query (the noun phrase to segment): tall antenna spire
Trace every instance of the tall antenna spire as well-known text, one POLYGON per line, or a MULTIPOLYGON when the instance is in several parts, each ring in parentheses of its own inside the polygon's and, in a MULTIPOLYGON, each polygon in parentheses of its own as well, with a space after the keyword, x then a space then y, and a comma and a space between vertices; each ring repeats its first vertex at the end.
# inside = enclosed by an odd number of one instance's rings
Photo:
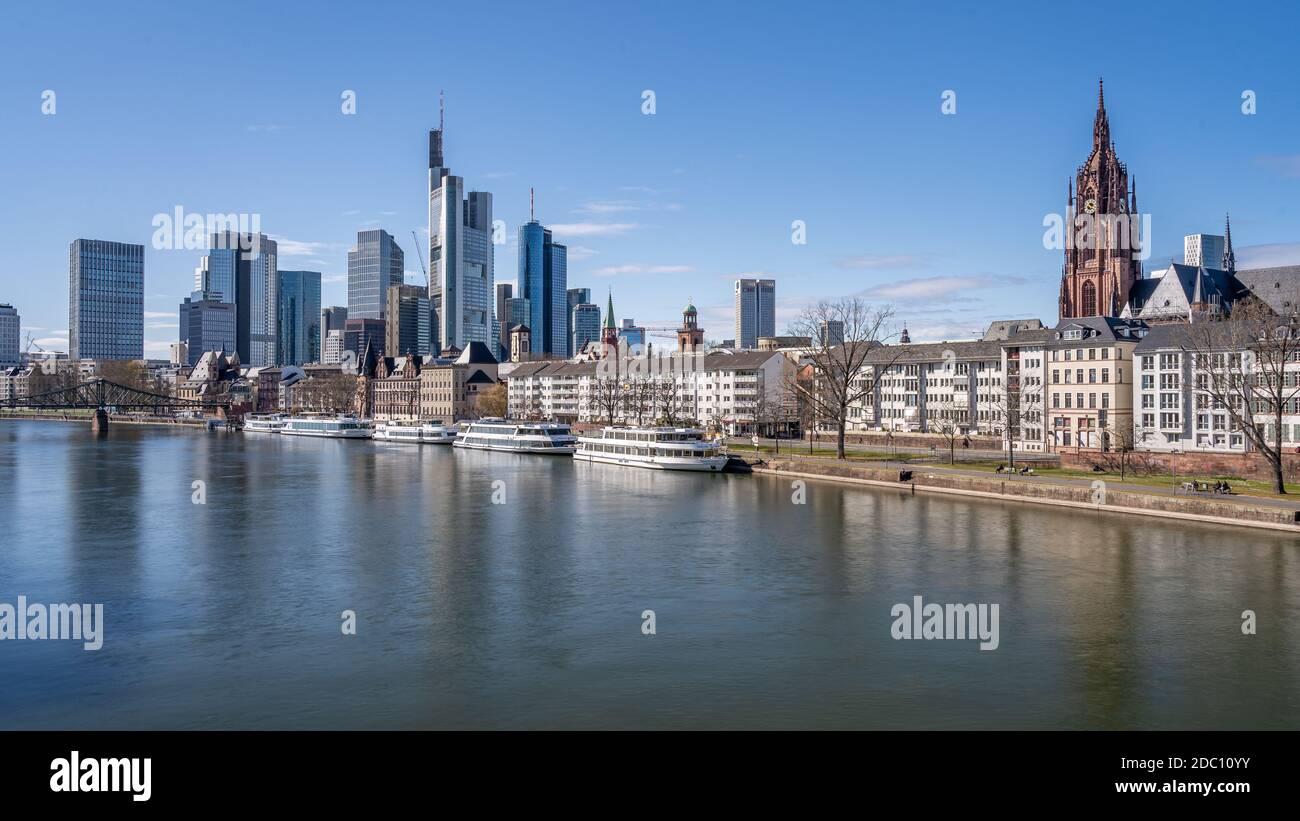
POLYGON ((530 221, 535 222, 535 204, 534 189, 530 185, 530 221))
POLYGON ((444 91, 440 89, 439 96, 439 132, 443 131, 445 127, 444 123, 445 111, 444 91))

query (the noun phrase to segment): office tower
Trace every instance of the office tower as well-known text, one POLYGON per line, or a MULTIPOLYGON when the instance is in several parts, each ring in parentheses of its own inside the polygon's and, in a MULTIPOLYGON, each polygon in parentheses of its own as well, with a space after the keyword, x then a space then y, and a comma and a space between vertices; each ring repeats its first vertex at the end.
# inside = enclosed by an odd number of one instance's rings
POLYGON ((506 308, 507 301, 513 298, 513 285, 509 283, 501 283, 496 285, 496 298, 494 315, 498 328, 498 349, 497 356, 500 361, 508 358, 509 348, 509 332, 511 326, 506 308))
POLYGON ((571 343, 571 355, 576 355, 584 349, 588 343, 600 341, 600 310, 597 305, 587 302, 574 305, 571 314, 572 325, 573 329, 571 343))
MULTIPOLYGON (((192 297, 194 302, 221 302, 234 304, 236 319, 236 350, 241 365, 260 367, 278 364, 279 354, 278 322, 279 306, 278 245, 263 234, 242 234, 238 232, 220 232, 210 235, 209 251, 196 271, 196 289, 192 297)), ((191 345, 190 356, 195 354, 191 345)))
POLYGON ((9 304, 0 304, 0 366, 15 366, 20 364, 20 341, 21 319, 15 307, 9 304))
POLYGON ((591 304, 591 293, 589 288, 568 288, 567 293, 567 336, 570 356, 577 354, 580 349, 574 348, 574 333, 575 329, 573 311, 580 304, 591 304))
POLYGON ((514 327, 521 325, 527 327, 531 321, 531 307, 530 300, 520 297, 513 297, 505 301, 505 311, 506 323, 512 331, 514 327))
POLYGON ((343 335, 343 349, 355 354, 358 365, 362 365, 361 359, 365 354, 368 346, 376 356, 385 356, 386 320, 361 318, 348 318, 343 335))
POLYGON ((737 347, 744 349, 755 349, 757 345, 757 338, 761 336, 775 336, 775 281, 771 279, 737 279, 735 283, 735 314, 734 325, 737 347))
POLYGON ((423 286, 402 284, 389 286, 386 303, 386 332, 385 349, 390 356, 418 355, 423 356, 431 353, 431 316, 427 291, 423 286))
POLYGON ((170 353, 169 364, 183 366, 189 364, 187 343, 183 341, 171 342, 169 348, 170 353))
POLYGON ((1184 237, 1184 264, 1197 267, 1218 268, 1223 267, 1225 252, 1225 236, 1202 234, 1192 234, 1184 237))
POLYGON ((184 298, 179 310, 179 337, 186 347, 187 356, 186 365, 195 366, 204 353, 211 351, 233 353, 237 351, 237 309, 234 303, 216 300, 184 298))
POLYGON ((844 342, 844 325, 842 321, 838 320, 824 320, 820 323, 819 332, 819 336, 821 345, 828 347, 838 346, 844 342))
POLYGON ((519 229, 519 261, 518 280, 522 296, 529 300, 532 314, 529 324, 531 332, 531 354, 546 356, 567 357, 569 344, 567 280, 567 247, 553 241, 552 232, 533 219, 519 229))
POLYGON ((348 319, 384 319, 388 289, 392 285, 404 284, 404 254, 391 235, 381 229, 357 232, 357 246, 348 252, 348 319))
POLYGON ((464 192, 464 179, 451 175, 443 159, 443 128, 440 115, 440 127, 429 132, 428 221, 430 240, 430 298, 436 318, 436 341, 439 348, 465 348, 473 340, 490 345, 496 333, 492 319, 494 290, 493 286, 492 195, 486 192, 464 192))
POLYGON ((339 364, 342 360, 344 348, 344 328, 333 328, 327 332, 323 343, 322 358, 322 364, 339 364))
POLYGON ((629 348, 635 345, 640 346, 644 346, 646 341, 646 332, 644 327, 635 325, 634 320, 630 318, 626 318, 622 321, 622 325, 618 331, 618 336, 619 340, 625 342, 629 348))
POLYGON ((280 359, 279 365, 300 365, 320 361, 321 329, 321 273, 310 271, 280 271, 278 296, 279 304, 278 326, 280 359))
POLYGON ((122 360, 143 358, 143 245, 98 240, 78 239, 70 244, 69 335, 69 359, 74 363, 80 359, 122 360))

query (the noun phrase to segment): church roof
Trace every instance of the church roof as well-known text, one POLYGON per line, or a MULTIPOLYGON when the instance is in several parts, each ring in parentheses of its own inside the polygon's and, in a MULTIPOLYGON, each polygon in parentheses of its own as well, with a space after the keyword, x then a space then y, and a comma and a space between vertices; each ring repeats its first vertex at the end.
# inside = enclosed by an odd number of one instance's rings
POLYGON ((497 364, 497 360, 492 354, 487 345, 479 341, 470 341, 455 361, 459 364, 497 364))
POLYGON ((1267 268, 1237 271, 1236 277, 1243 287, 1268 305, 1274 311, 1282 315, 1290 315, 1300 310, 1300 266, 1280 266, 1267 268))

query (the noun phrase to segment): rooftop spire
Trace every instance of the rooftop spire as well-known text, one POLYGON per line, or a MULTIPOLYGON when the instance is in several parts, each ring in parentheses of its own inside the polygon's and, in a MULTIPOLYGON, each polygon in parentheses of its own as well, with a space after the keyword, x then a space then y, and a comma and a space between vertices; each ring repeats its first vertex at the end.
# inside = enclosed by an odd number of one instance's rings
POLYGON ((440 132, 444 130, 445 108, 444 92, 440 88, 439 99, 439 130, 440 132))
POLYGON ((605 320, 604 325, 605 328, 615 328, 616 326, 614 319, 614 309, 612 301, 612 288, 609 293, 605 320))
POLYGON ((1230 222, 1230 215, 1225 214, 1225 247, 1223 259, 1222 268, 1232 273, 1235 273, 1235 256, 1232 245, 1230 222))
POLYGON ((530 221, 535 222, 535 202, 534 189, 530 185, 530 221))
POLYGON ((1104 103, 1104 81, 1099 77, 1098 107, 1094 125, 1094 147, 1106 147, 1111 144, 1108 120, 1104 103))

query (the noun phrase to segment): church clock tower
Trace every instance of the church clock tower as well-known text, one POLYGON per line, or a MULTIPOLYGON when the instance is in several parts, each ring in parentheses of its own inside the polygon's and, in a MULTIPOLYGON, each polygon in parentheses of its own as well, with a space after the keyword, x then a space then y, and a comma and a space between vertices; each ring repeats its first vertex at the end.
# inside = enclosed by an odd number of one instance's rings
POLYGON ((1104 89, 1099 81, 1098 107, 1095 119, 1092 151, 1068 188, 1066 228, 1072 235, 1066 245, 1059 300, 1059 317, 1119 316, 1127 303, 1131 288, 1140 275, 1140 240, 1136 232, 1137 221, 1129 218, 1137 213, 1135 186, 1130 189, 1127 167, 1118 161, 1104 104, 1104 89))

